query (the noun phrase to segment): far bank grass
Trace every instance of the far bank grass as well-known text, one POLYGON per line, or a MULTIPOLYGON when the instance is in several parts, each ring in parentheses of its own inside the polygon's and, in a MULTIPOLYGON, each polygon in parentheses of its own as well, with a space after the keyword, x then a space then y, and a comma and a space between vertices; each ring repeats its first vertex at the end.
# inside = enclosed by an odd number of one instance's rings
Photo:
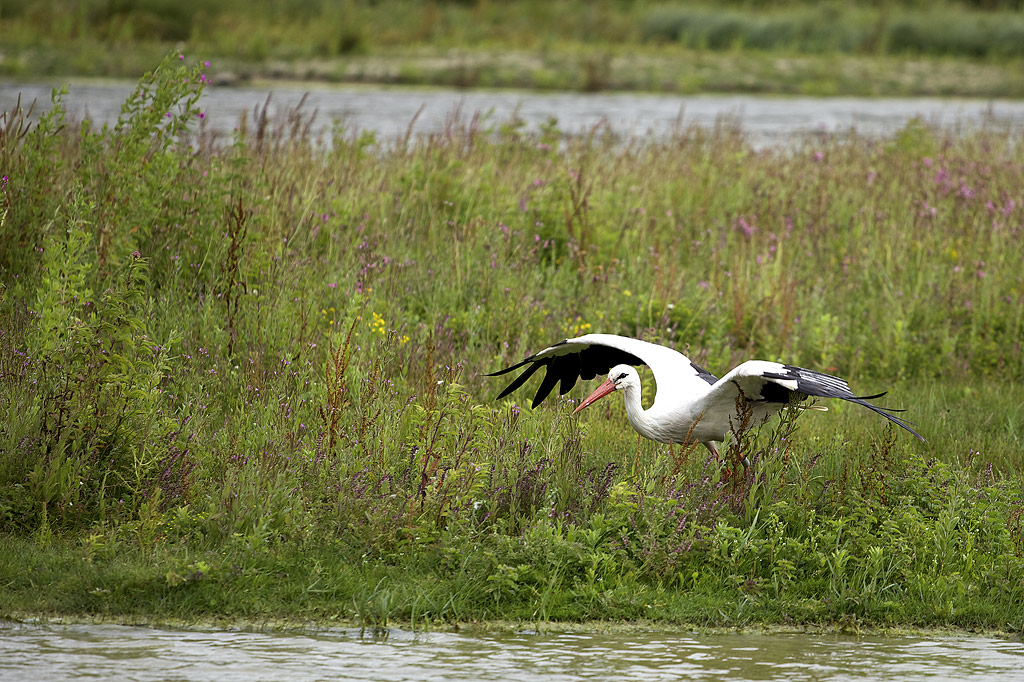
MULTIPOLYGON (((235 56, 198 52, 212 61, 210 76, 217 85, 237 85, 252 80, 289 80, 390 85, 426 85, 457 88, 496 88, 589 92, 734 93, 821 96, 902 97, 928 96, 941 97, 1024 98, 1024 63, 1020 59, 985 61, 948 57, 853 56, 763 53, 749 50, 721 52, 680 48, 617 47, 604 50, 586 46, 555 46, 541 53, 519 50, 460 48, 440 50, 425 48, 340 57, 241 59, 235 56)), ((122 47, 84 42, 71 46, 26 49, 3 66, 10 77, 25 80, 75 76, 135 78, 164 51, 164 45, 122 47)))
POLYGON ((1024 482, 1021 477, 1024 339, 1024 148, 1019 133, 998 129, 939 132, 916 120, 891 137, 823 136, 792 147, 755 150, 732 129, 682 128, 663 138, 628 142, 602 130, 578 137, 549 125, 529 133, 512 112, 466 120, 455 114, 442 132, 387 145, 366 131, 337 129, 329 148, 309 139, 304 113, 247 123, 229 140, 204 129, 197 105, 206 67, 172 55, 141 81, 118 123, 102 130, 67 125, 60 102, 35 125, 12 113, 0 149, 0 471, 0 615, 63 614, 117 618, 340 620, 370 626, 473 621, 642 621, 722 627, 785 623, 1020 629, 1024 603, 1024 482), (734 475, 698 449, 638 443, 617 401, 608 400, 578 417, 569 416, 578 393, 529 411, 529 388, 496 404, 499 385, 484 375, 554 341, 591 330, 625 334, 673 345, 718 374, 748 358, 775 359, 844 375, 859 394, 881 391, 930 440, 920 444, 858 406, 829 403, 829 413, 793 414, 730 439, 753 463, 734 475))
POLYGON ((169 3, 146 0, 125 4, 52 2, 12 3, 0 12, 0 75, 22 79, 77 76, 137 78, 171 48, 214 62, 210 75, 216 83, 235 83, 252 78, 423 85, 469 88, 519 88, 580 91, 727 92, 810 95, 1024 97, 1024 14, 1010 5, 989 4, 983 11, 953 3, 834 4, 750 3, 594 2, 575 0, 564 2, 411 2, 406 0, 330 3, 302 0, 279 6, 272 3, 169 3))

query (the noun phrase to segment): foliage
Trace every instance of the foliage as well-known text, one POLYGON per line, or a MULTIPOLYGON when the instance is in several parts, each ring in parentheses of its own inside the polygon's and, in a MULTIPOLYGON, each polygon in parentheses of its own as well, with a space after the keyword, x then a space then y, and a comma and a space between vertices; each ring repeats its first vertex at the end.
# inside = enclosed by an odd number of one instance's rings
POLYGON ((529 0, 505 3, 469 2, 418 3, 407 0, 327 2, 320 0, 298 0, 286 3, 228 1, 211 5, 194 1, 141 0, 119 3, 100 2, 72 3, 54 0, 32 6, 15 2, 4 6, 5 18, 26 30, 14 43, 90 38, 105 42, 194 41, 193 47, 225 55, 240 52, 255 60, 267 57, 274 44, 283 45, 290 56, 335 56, 400 45, 431 44, 519 47, 558 40, 597 44, 618 44, 681 40, 695 47, 726 50, 739 45, 760 49, 872 53, 883 49, 976 57, 1020 55, 1020 0, 972 6, 958 3, 895 3, 882 7, 874 3, 711 3, 665 2, 593 3, 574 0, 554 4, 529 0))
POLYGON ((924 3, 908 0, 900 3, 731 2, 722 3, 640 0, 625 2, 574 0, 459 1, 373 0, 261 2, 178 0, 87 1, 49 0, 42 2, 6 2, 0 10, 6 30, 0 36, 0 73, 17 77, 85 75, 136 78, 167 49, 183 49, 216 58, 219 79, 231 83, 250 76, 334 81, 583 90, 620 89, 682 92, 729 91, 820 94, 1020 97, 1019 62, 1024 55, 1024 25, 1020 0, 924 3))
POLYGON ((1021 260, 1023 146, 1019 135, 994 128, 946 134, 915 121, 889 140, 832 135, 787 148, 755 150, 730 130, 683 129, 640 143, 605 135, 565 136, 554 122, 534 133, 513 120, 453 117, 445 131, 392 144, 339 127, 327 145, 311 138, 301 109, 279 125, 259 115, 227 141, 208 133, 195 106, 205 70, 173 54, 141 82, 117 127, 67 129, 60 103, 27 133, 1 138, 6 177, 0 208, 0 531, 20 551, 3 553, 1 611, 140 612, 339 615, 366 623, 493 617, 533 619, 640 618, 699 623, 795 622, 934 623, 1019 628, 1024 560, 1019 452, 1024 395, 1009 379, 1024 372, 1021 260), (926 445, 890 432, 876 415, 848 406, 753 427, 733 435, 725 468, 700 449, 638 444, 612 399, 570 418, 568 398, 531 411, 489 400, 499 387, 483 375, 555 339, 588 331, 623 333, 672 344, 715 371, 755 355, 849 375, 857 392, 887 386, 930 440, 926 445), (39 594, 40 575, 62 588, 39 594))
POLYGON ((791 51, 803 53, 837 53, 870 54, 884 52, 900 54, 960 55, 974 58, 993 57, 1018 57, 1024 54, 1024 21, 1019 12, 975 12, 940 4, 927 11, 914 8, 872 7, 824 3, 816 7, 790 6, 762 12, 706 6, 670 5, 651 11, 644 20, 642 34, 646 40, 681 42, 690 47, 714 50, 743 48, 771 51, 791 51))

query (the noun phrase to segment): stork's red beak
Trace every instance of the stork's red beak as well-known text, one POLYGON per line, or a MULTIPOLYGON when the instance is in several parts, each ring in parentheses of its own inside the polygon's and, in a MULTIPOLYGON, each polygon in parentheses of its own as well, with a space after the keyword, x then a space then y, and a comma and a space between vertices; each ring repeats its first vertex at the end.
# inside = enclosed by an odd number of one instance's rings
POLYGON ((615 383, 610 379, 608 379, 598 387, 598 388, 579 404, 579 406, 574 410, 573 414, 577 413, 595 402, 601 398, 615 391, 616 387, 615 383))

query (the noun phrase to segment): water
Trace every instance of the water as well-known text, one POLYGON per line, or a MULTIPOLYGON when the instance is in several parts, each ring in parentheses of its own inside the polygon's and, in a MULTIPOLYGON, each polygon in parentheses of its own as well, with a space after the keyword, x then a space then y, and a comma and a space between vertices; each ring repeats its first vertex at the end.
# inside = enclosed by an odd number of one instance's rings
MULTIPOLYGON (((200 101, 209 125, 220 131, 231 132, 243 111, 250 114, 273 94, 267 111, 273 116, 289 111, 308 93, 304 111, 318 111, 314 132, 329 130, 334 121, 342 121, 353 129, 374 131, 383 139, 394 139, 408 133, 431 133, 442 129, 456 110, 466 117, 493 111, 492 121, 505 122, 515 113, 533 130, 552 117, 565 132, 584 132, 604 123, 619 134, 634 136, 659 135, 672 130, 679 124, 709 127, 724 123, 738 126, 755 146, 778 144, 824 132, 856 131, 868 135, 889 135, 916 117, 943 128, 997 125, 1018 131, 1024 130, 1024 101, 921 98, 909 99, 728 96, 703 95, 691 96, 628 93, 543 93, 508 91, 462 91, 435 89, 276 84, 259 87, 208 87, 200 101)), ((103 123, 115 121, 134 83, 85 81, 72 83, 65 105, 73 116, 103 123)), ((24 107, 36 98, 39 109, 49 108, 51 88, 60 83, 0 83, 0 112, 12 108, 20 93, 24 107)))
POLYGON ((938 636, 860 637, 819 634, 703 634, 663 632, 595 633, 575 632, 425 633, 391 630, 373 634, 349 629, 305 635, 226 631, 190 631, 111 625, 24 625, 0 622, 0 680, 55 680, 296 680, 337 679, 373 681, 481 680, 532 681, 617 680, 647 682, 684 679, 741 682, 757 680, 815 681, 824 680, 973 681, 997 682, 1024 679, 1024 643, 990 638, 938 636))

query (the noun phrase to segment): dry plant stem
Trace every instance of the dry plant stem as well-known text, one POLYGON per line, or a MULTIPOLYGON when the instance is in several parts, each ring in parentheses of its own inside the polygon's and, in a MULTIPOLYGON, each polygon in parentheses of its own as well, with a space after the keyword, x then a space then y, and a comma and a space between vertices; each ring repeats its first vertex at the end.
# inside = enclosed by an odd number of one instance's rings
POLYGON ((228 210, 228 231, 230 242, 224 267, 225 286, 223 292, 227 314, 226 326, 229 336, 227 347, 228 357, 233 357, 237 334, 236 329, 236 320, 241 296, 235 287, 240 287, 242 293, 248 292, 248 285, 239 279, 240 265, 243 249, 243 243, 246 237, 248 229, 247 223, 249 215, 244 208, 242 199, 240 195, 230 206, 228 210))
POLYGON ((333 339, 329 346, 324 378, 326 386, 325 404, 317 408, 319 416, 324 426, 321 443, 325 435, 327 440, 327 449, 317 455, 321 458, 329 453, 333 454, 338 444, 339 428, 343 415, 343 410, 349 404, 345 397, 347 390, 345 376, 352 358, 352 338, 356 323, 353 319, 340 347, 334 346, 333 339))

